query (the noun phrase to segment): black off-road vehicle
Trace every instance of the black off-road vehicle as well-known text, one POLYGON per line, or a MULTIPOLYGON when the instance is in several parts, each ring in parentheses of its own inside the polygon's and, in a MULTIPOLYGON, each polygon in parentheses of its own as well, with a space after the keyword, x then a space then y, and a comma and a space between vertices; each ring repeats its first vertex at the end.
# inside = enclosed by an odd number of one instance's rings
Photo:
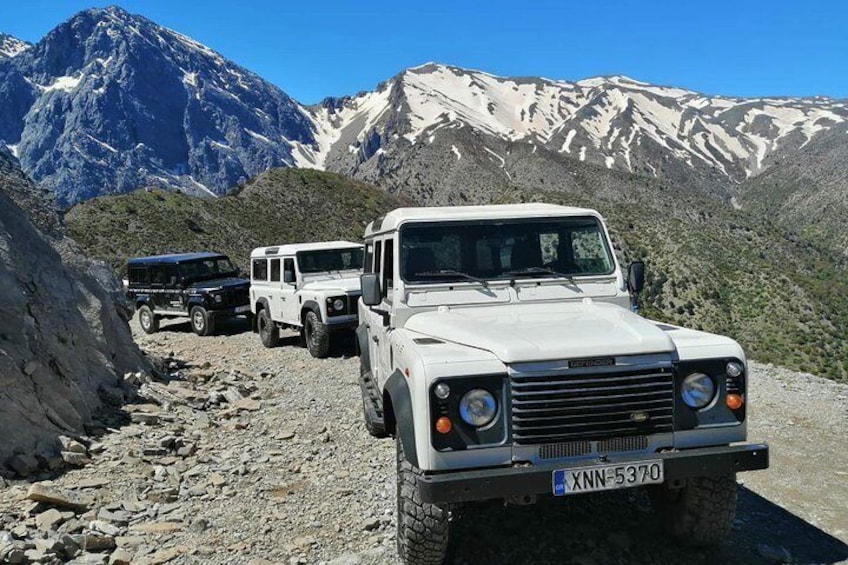
POLYGON ((186 317, 190 319, 192 329, 197 335, 204 336, 214 333, 217 320, 242 315, 250 315, 249 292, 250 281, 239 278, 239 272, 226 255, 205 252, 201 253, 167 255, 133 258, 128 261, 128 274, 127 297, 135 304, 142 329, 147 333, 158 332, 160 319, 186 317))

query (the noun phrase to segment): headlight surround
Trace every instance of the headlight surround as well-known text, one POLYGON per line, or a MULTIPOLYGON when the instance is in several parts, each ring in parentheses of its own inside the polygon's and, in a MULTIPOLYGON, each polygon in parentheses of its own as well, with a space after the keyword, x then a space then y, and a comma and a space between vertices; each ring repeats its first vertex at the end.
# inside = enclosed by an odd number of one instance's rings
POLYGON ((475 427, 480 428, 484 427, 489 424, 495 419, 498 409, 497 401, 492 393, 486 390, 477 388, 470 390, 464 395, 460 401, 459 407, 460 417, 468 424, 475 427))
POLYGON ((345 306, 345 302, 340 298, 338 298, 333 301, 332 305, 334 310, 336 311, 340 311, 344 310, 345 306))
POLYGON ((716 386, 714 380, 707 374, 698 372, 694 372, 685 377, 681 386, 681 397, 685 404, 691 408, 696 409, 700 409, 705 407, 710 404, 715 397, 716 393, 716 386))

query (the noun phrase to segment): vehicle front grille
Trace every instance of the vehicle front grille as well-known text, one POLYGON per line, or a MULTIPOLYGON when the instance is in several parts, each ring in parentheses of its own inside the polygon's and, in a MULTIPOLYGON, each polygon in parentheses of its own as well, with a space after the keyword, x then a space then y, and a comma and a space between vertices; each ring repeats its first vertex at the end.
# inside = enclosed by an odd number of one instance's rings
MULTIPOLYGON (((585 374, 533 375, 512 374, 510 378, 512 409, 512 432, 515 444, 550 444, 574 440, 603 440, 618 442, 629 436, 642 436, 673 431, 674 384, 671 367, 640 370, 629 368, 585 374)), ((600 444, 598 451, 613 451, 600 444)), ((613 442, 606 447, 617 447, 613 442)))
POLYGON ((226 298, 225 298, 227 306, 235 307, 250 304, 249 295, 249 287, 240 287, 238 288, 227 289, 226 298))
POLYGON ((619 437, 598 441, 577 441, 540 445, 538 449, 539 457, 543 459, 555 459, 581 456, 596 453, 600 454, 624 452, 645 451, 648 447, 648 440, 646 436, 628 436, 626 437, 619 437))

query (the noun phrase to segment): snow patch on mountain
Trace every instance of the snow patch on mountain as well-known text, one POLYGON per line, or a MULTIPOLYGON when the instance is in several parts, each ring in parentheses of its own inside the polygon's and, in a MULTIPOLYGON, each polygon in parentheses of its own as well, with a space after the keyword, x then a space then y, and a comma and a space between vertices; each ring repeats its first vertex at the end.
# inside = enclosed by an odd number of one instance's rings
POLYGON ((8 34, 0 33, 0 59, 7 58, 13 58, 32 47, 30 43, 16 38, 8 34))

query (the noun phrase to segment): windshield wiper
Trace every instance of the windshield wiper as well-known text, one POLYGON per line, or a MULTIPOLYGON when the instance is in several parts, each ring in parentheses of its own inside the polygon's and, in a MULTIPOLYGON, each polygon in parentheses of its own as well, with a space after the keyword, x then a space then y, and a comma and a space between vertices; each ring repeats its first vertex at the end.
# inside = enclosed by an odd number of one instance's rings
POLYGON ((441 270, 421 272, 413 273, 413 276, 440 277, 456 277, 478 283, 488 288, 488 281, 460 271, 445 269, 441 270))
POLYGON ((538 275, 543 274, 561 277, 573 280, 573 275, 559 272, 546 267, 529 267, 522 269, 507 271, 503 274, 508 275, 538 275))

